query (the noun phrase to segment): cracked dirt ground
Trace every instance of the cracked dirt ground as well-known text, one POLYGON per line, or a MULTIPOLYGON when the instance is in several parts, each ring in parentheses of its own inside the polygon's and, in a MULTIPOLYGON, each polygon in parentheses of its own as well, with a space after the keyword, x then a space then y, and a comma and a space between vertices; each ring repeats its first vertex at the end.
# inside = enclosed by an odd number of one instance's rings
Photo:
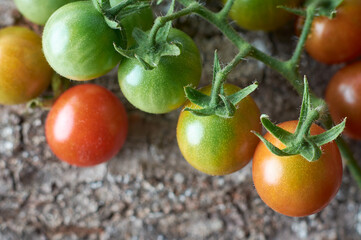
MULTIPOLYGON (((47 112, 39 110, 27 110, 24 105, 8 107, 0 106, 0 240, 21 239, 179 239, 361 239, 361 192, 351 178, 348 170, 345 170, 341 189, 329 206, 320 213, 304 218, 289 218, 273 212, 258 197, 251 180, 251 165, 236 173, 223 177, 210 177, 193 170, 182 157, 176 144, 175 131, 179 111, 164 115, 149 115, 135 109, 121 96, 114 72, 96 81, 110 89, 122 99, 126 106, 129 116, 130 130, 126 144, 116 157, 106 164, 91 168, 79 169, 60 162, 53 156, 46 143, 44 135, 44 123, 47 112)), ((290 86, 276 73, 257 62, 248 59, 231 74, 228 81, 244 86, 255 80, 259 81, 260 87, 253 95, 262 112, 268 114, 275 123, 298 117, 300 100, 290 86)), ((177 21, 176 26, 190 34, 200 48, 204 62, 202 85, 210 83, 214 49, 218 49, 222 62, 228 62, 236 52, 233 46, 216 30, 199 18, 189 17, 177 21)), ((290 56, 296 41, 291 24, 282 30, 268 34, 260 32, 248 33, 238 29, 245 38, 263 50, 284 59, 290 56)), ((311 88, 321 97, 329 78, 340 66, 328 67, 303 56, 301 70, 309 76, 311 88)), ((19 15, 11 0, 0 0, 0 27, 12 25, 27 25, 39 32, 40 28, 30 24, 19 15)), ((361 164, 361 143, 352 142, 357 158, 361 164)), ((217 8, 220 4, 214 1, 206 4, 217 8)))

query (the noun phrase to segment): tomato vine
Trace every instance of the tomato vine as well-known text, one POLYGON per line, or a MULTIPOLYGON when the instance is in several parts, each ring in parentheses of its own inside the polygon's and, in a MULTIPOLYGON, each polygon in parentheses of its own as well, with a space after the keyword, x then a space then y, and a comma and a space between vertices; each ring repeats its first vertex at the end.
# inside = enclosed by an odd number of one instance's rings
MULTIPOLYGON (((165 16, 161 16, 156 19, 151 32, 153 36, 164 25, 168 22, 192 13, 196 14, 215 26, 238 48, 240 54, 244 57, 250 57, 260 61, 279 73, 292 85, 300 96, 303 91, 303 83, 301 74, 299 72, 299 63, 301 54, 304 48, 306 40, 311 28, 312 22, 320 4, 323 4, 322 0, 311 1, 304 12, 297 12, 306 16, 303 28, 297 45, 291 58, 285 61, 282 61, 263 52, 243 39, 228 22, 228 15, 235 0, 231 0, 227 1, 222 9, 218 12, 213 12, 195 0, 176 0, 185 8, 179 11, 165 16)), ((354 157, 352 152, 345 141, 342 137, 338 137, 336 141, 344 160, 357 184, 361 189, 361 169, 354 157)), ((330 116, 327 112, 327 106, 324 100, 311 94, 311 102, 313 106, 320 108, 323 115, 320 120, 322 124, 326 129, 330 129, 333 124, 330 116)), ((341 1, 336 1, 335 5, 340 4, 341 1)), ((330 14, 334 14, 331 10, 330 14)))

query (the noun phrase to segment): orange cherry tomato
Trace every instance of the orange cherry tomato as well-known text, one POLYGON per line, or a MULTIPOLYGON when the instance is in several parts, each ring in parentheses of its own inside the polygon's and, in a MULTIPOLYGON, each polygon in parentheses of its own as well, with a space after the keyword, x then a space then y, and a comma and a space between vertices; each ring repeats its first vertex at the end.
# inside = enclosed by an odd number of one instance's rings
MULTIPOLYGON (((296 217, 306 216, 317 212, 323 209, 332 199, 336 194, 341 184, 342 178, 342 163, 340 154, 337 146, 335 142, 328 143, 322 146, 322 153, 321 158, 314 162, 309 162, 300 155, 285 157, 276 156, 267 149, 263 142, 260 142, 256 149, 253 160, 252 171, 254 184, 257 191, 262 200, 272 209, 284 215, 296 217)), ((298 121, 290 121, 279 124, 280 127, 290 132, 294 132, 297 126, 298 121)), ((282 148, 286 147, 281 142, 269 133, 266 133, 265 138, 277 147, 282 148)), ((316 135, 325 131, 314 123, 311 128, 311 135, 316 135)))

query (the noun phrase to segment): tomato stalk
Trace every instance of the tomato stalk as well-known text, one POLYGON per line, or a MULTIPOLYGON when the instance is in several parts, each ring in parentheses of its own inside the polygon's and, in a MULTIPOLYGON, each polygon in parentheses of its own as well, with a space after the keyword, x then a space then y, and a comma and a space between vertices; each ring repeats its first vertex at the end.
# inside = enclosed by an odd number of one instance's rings
POLYGON ((190 4, 185 8, 181 10, 171 14, 165 15, 167 16, 157 17, 151 30, 150 31, 149 38, 150 42, 150 46, 154 46, 156 43, 156 37, 159 30, 162 27, 168 22, 176 19, 183 16, 188 15, 194 12, 198 8, 200 4, 196 2, 194 2, 190 4))
POLYGON ((250 48, 247 48, 242 51, 239 52, 236 56, 229 64, 221 70, 217 72, 215 77, 214 82, 211 93, 211 97, 210 106, 216 106, 220 97, 219 96, 222 87, 229 73, 237 66, 240 61, 250 53, 250 48))

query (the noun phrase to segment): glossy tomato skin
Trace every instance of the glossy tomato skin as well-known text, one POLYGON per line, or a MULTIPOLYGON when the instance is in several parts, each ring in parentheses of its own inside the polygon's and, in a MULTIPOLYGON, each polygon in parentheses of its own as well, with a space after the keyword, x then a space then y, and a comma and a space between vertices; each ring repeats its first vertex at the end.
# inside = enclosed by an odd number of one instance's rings
MULTIPOLYGON (((282 5, 282 6, 295 7, 299 5, 303 0, 266 0, 268 1, 260 0, 236 0, 230 12, 230 17, 240 26, 245 29, 250 30, 258 30, 271 31, 276 29, 282 26, 288 22, 292 17, 293 15, 282 9, 276 7, 282 5)), ((227 0, 222 0, 225 2, 227 0)))
POLYGON ((121 40, 118 32, 110 28, 106 23, 102 15, 96 10, 91 1, 80 1, 65 5, 57 10, 49 19, 45 26, 43 37, 43 47, 45 56, 49 63, 56 72, 65 77, 74 80, 88 80, 96 78, 107 73, 119 63, 121 56, 116 51, 113 46, 113 42, 120 43, 121 40))
MULTIPOLYGON (((132 46, 136 43, 132 35, 133 29, 136 27, 145 31, 151 29, 152 26, 154 21, 153 14, 153 13, 150 7, 142 9, 138 12, 130 15, 124 18, 121 22, 121 23, 125 29, 127 40, 128 46, 132 46)), ((113 8, 115 6, 124 0, 110 0, 110 3, 113 8)))
POLYGON ((53 72, 43 55, 41 44, 41 38, 32 31, 23 27, 9 27, 0 30, 0 104, 5 104, 7 105, 24 103, 38 96, 47 88, 50 83, 53 72))
POLYGON ((62 94, 56 101, 48 115, 45 128, 47 142, 54 153, 58 158, 72 165, 83 167, 91 166, 99 164, 109 160, 121 149, 126 138, 128 126, 126 113, 122 104, 116 96, 108 90, 100 86, 92 84, 83 84, 71 88, 62 94))
MULTIPOLYGON (((298 217, 310 215, 318 212, 324 208, 332 199, 336 194, 341 184, 342 178, 342 163, 340 154, 337 146, 335 142, 331 142, 321 147, 323 152, 321 158, 313 163, 309 162, 299 155, 288 157, 279 157, 270 152, 264 144, 260 142, 257 147, 254 155, 252 168, 253 180, 257 191, 262 200, 272 209, 282 214, 289 216, 298 217)), ((290 121, 279 124, 280 127, 290 132, 294 132, 297 126, 298 121, 290 121)), ((265 138, 279 148, 284 148, 284 145, 278 140, 274 138, 271 134, 267 133, 265 138)), ((324 132, 322 128, 314 124, 311 128, 311 135, 315 135, 324 132)))
POLYGON ((185 101, 184 87, 190 85, 197 86, 200 80, 202 65, 199 51, 192 39, 182 31, 176 29, 172 29, 168 37, 168 41, 176 41, 182 44, 181 54, 178 56, 170 56, 162 57, 158 66, 152 70, 145 70, 136 59, 126 59, 120 64, 118 72, 118 78, 120 87, 124 95, 131 104, 143 111, 157 114, 170 112, 181 106, 185 101))
MULTIPOLYGON (((259 120, 260 114, 259 108, 250 96, 248 96, 236 105, 237 109, 235 115, 231 118, 222 118, 218 116, 211 116, 203 117, 197 116, 187 111, 182 111, 179 118, 177 128, 177 138, 179 147, 184 157, 190 165, 202 172, 211 175, 224 175, 232 173, 244 167, 251 159, 258 142, 258 138, 250 130, 261 132, 261 125, 259 120)), ((224 87, 226 95, 232 94, 241 89, 236 86, 227 83, 224 87)), ((210 95, 211 91, 211 85, 201 89, 204 94, 210 95)), ((188 101, 184 106, 196 109, 200 107, 188 101)))
POLYGON ((346 66, 337 72, 330 81, 326 90, 326 101, 328 104, 330 113, 332 118, 335 123, 339 123, 347 116, 345 131, 344 129, 344 134, 354 139, 361 139, 361 60, 350 65, 346 66))
POLYGON ((71 2, 78 1, 76 0, 14 0, 15 3, 19 11, 28 19, 32 22, 41 25, 45 25, 46 22, 49 18, 56 10, 62 6, 71 2))
POLYGON ((323 63, 329 64, 333 64, 351 61, 361 55, 361 0, 346 0, 338 7, 335 18, 329 19, 323 16, 316 17, 312 25, 311 30, 305 45, 307 52, 315 59, 323 63))

